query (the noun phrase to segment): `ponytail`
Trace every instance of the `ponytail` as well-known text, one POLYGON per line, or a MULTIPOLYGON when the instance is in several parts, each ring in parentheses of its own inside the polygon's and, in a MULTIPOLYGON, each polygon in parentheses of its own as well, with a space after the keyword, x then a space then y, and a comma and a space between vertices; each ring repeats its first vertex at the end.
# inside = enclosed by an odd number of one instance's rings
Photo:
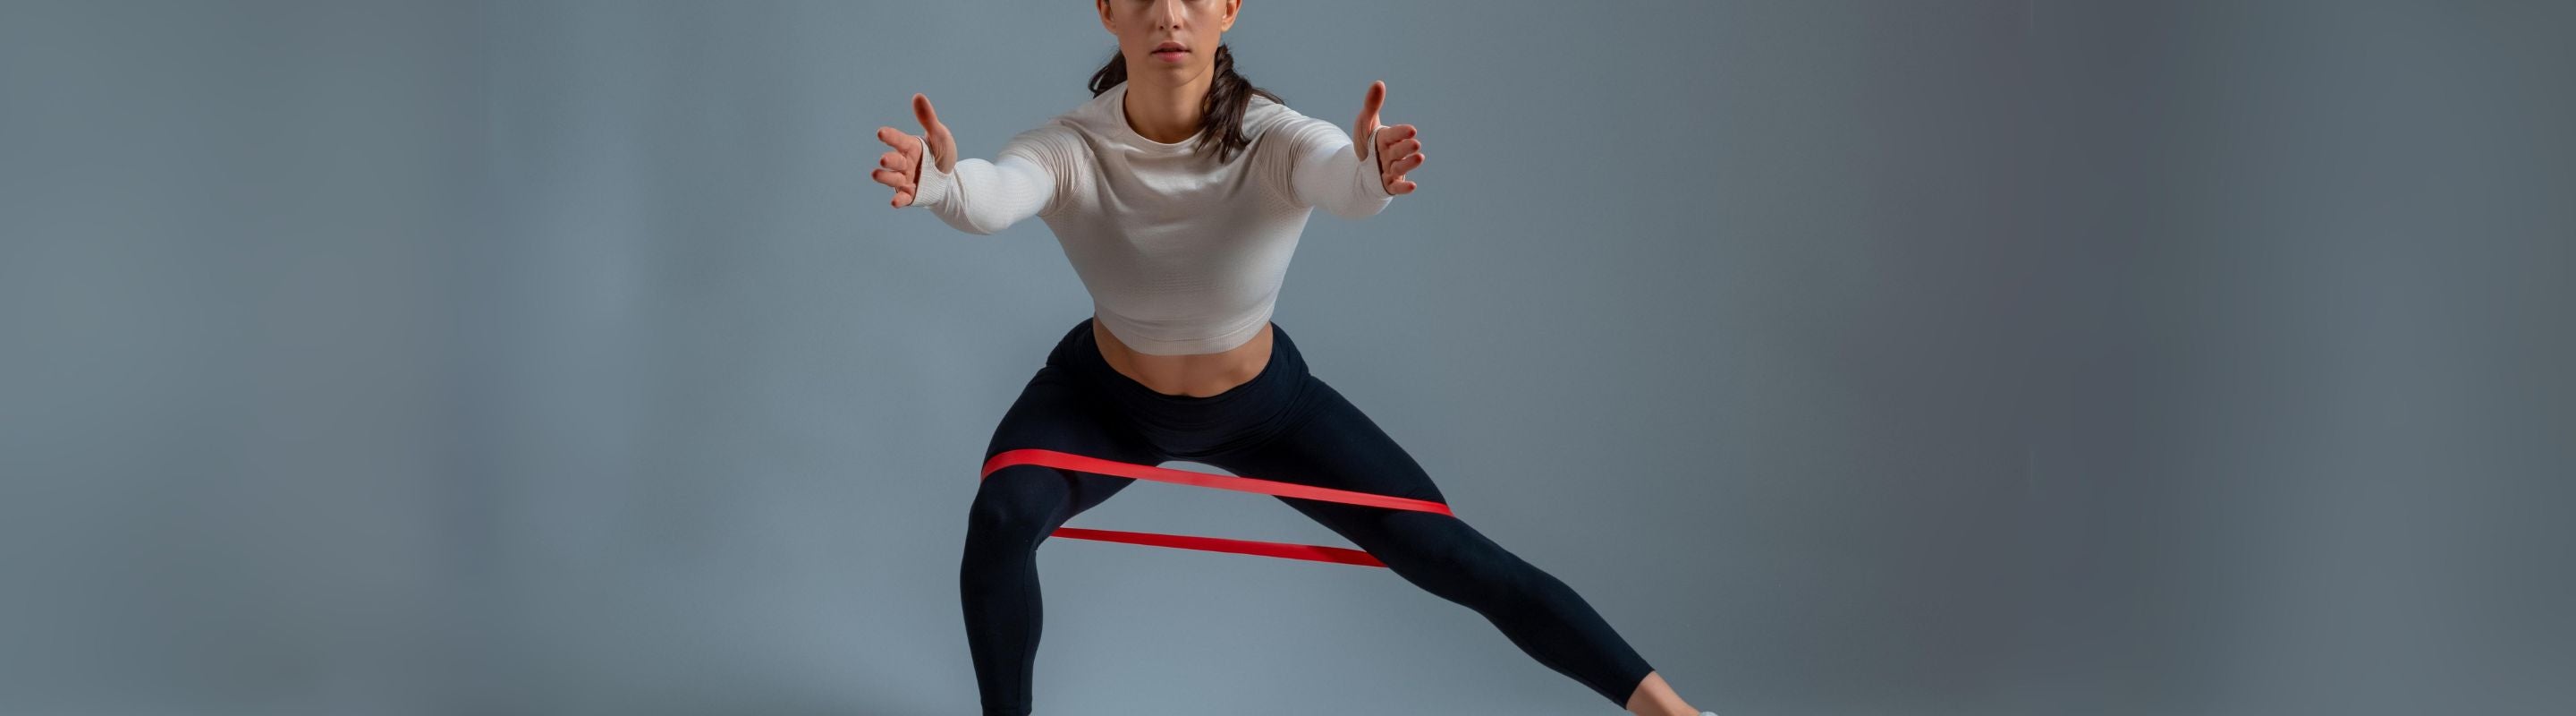
MULTIPOLYGON (((1255 94, 1284 105, 1284 100, 1274 93, 1254 86, 1234 69, 1234 62, 1229 48, 1221 44, 1216 51, 1214 62, 1215 78, 1202 106, 1202 127, 1196 138, 1197 148, 1204 153, 1212 144, 1220 162, 1228 161, 1251 141, 1241 127, 1251 99, 1255 94)), ((1091 77, 1089 86, 1095 97, 1129 79, 1124 55, 1113 51, 1109 61, 1091 77)))

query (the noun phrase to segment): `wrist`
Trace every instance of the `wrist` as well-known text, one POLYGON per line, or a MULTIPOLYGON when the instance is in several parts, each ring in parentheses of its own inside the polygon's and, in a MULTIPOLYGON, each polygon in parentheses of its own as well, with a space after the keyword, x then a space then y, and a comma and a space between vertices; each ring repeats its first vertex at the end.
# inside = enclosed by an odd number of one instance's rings
POLYGON ((936 204, 944 199, 949 192, 952 172, 940 170, 937 162, 925 151, 919 166, 912 204, 918 206, 936 204))

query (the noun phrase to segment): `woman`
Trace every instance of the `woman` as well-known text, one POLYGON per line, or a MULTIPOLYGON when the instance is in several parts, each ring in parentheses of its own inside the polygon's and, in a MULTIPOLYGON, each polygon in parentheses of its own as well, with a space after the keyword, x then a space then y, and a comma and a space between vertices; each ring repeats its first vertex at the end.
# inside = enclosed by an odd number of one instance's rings
MULTIPOLYGON (((1069 330, 1000 422, 985 455, 1037 447, 1129 463, 1200 462, 1248 476, 1446 503, 1439 490, 1402 448, 1308 368, 1288 335, 1268 320, 1295 244, 1314 206, 1348 218, 1368 217, 1417 186, 1405 176, 1425 161, 1412 125, 1378 126, 1384 83, 1372 84, 1352 133, 1295 112, 1239 75, 1221 38, 1237 18, 1241 0, 1094 0, 1102 23, 1118 39, 1119 53, 1090 81, 1094 99, 1010 140, 995 160, 958 160, 953 139, 922 94, 912 99, 923 137, 881 127, 877 136, 891 146, 872 178, 893 188, 893 207, 924 206, 958 230, 987 235, 1034 215, 1046 220, 1094 300, 1095 314, 1069 330)), ((1636 714, 1699 716, 1575 592, 1451 515, 1280 498, 1381 560, 1403 579, 1482 614, 1529 655, 1636 714)), ((1132 483, 1132 479, 1016 464, 987 475, 973 501, 960 576, 963 608, 984 714, 1030 714, 1032 672, 1042 615, 1034 549, 1053 530, 1132 483)))

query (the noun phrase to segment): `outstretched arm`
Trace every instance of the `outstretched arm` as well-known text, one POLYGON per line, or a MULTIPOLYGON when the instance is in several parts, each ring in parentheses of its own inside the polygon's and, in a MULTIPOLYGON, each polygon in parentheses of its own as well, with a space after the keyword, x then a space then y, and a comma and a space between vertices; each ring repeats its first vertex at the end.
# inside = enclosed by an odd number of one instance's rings
POLYGON ((1371 86, 1349 138, 1344 138, 1319 120, 1291 130, 1299 132, 1289 181, 1295 197, 1300 204, 1321 207, 1338 216, 1355 219, 1375 215, 1391 202, 1392 196, 1410 193, 1417 186, 1404 176, 1424 161, 1413 125, 1378 126, 1379 112, 1386 92, 1383 81, 1371 86))
POLYGON ((1052 201, 1058 183, 1036 132, 1015 136, 995 160, 957 159, 953 138, 937 118, 926 96, 915 94, 914 111, 926 134, 917 138, 883 126, 877 136, 895 149, 881 156, 880 166, 871 176, 894 189, 893 207, 924 206, 954 228, 973 234, 991 234, 1044 211, 1052 201))

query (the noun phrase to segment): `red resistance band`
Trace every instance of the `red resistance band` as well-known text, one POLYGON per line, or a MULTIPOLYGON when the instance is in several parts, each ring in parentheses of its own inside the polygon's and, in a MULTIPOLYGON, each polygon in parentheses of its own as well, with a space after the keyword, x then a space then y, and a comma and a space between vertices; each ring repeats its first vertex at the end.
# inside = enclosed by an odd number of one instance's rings
MULTIPOLYGON (((1088 473, 1227 490, 1455 516, 1444 503, 1243 477, 1230 476, 1126 463, 1043 449, 1015 449, 996 454, 982 466, 982 479, 1000 468, 1015 465, 1036 465, 1088 473)), ((1364 551, 1346 548, 1193 536, 1062 527, 1051 533, 1058 537, 1347 564, 1382 568, 1386 565, 1364 551)))

